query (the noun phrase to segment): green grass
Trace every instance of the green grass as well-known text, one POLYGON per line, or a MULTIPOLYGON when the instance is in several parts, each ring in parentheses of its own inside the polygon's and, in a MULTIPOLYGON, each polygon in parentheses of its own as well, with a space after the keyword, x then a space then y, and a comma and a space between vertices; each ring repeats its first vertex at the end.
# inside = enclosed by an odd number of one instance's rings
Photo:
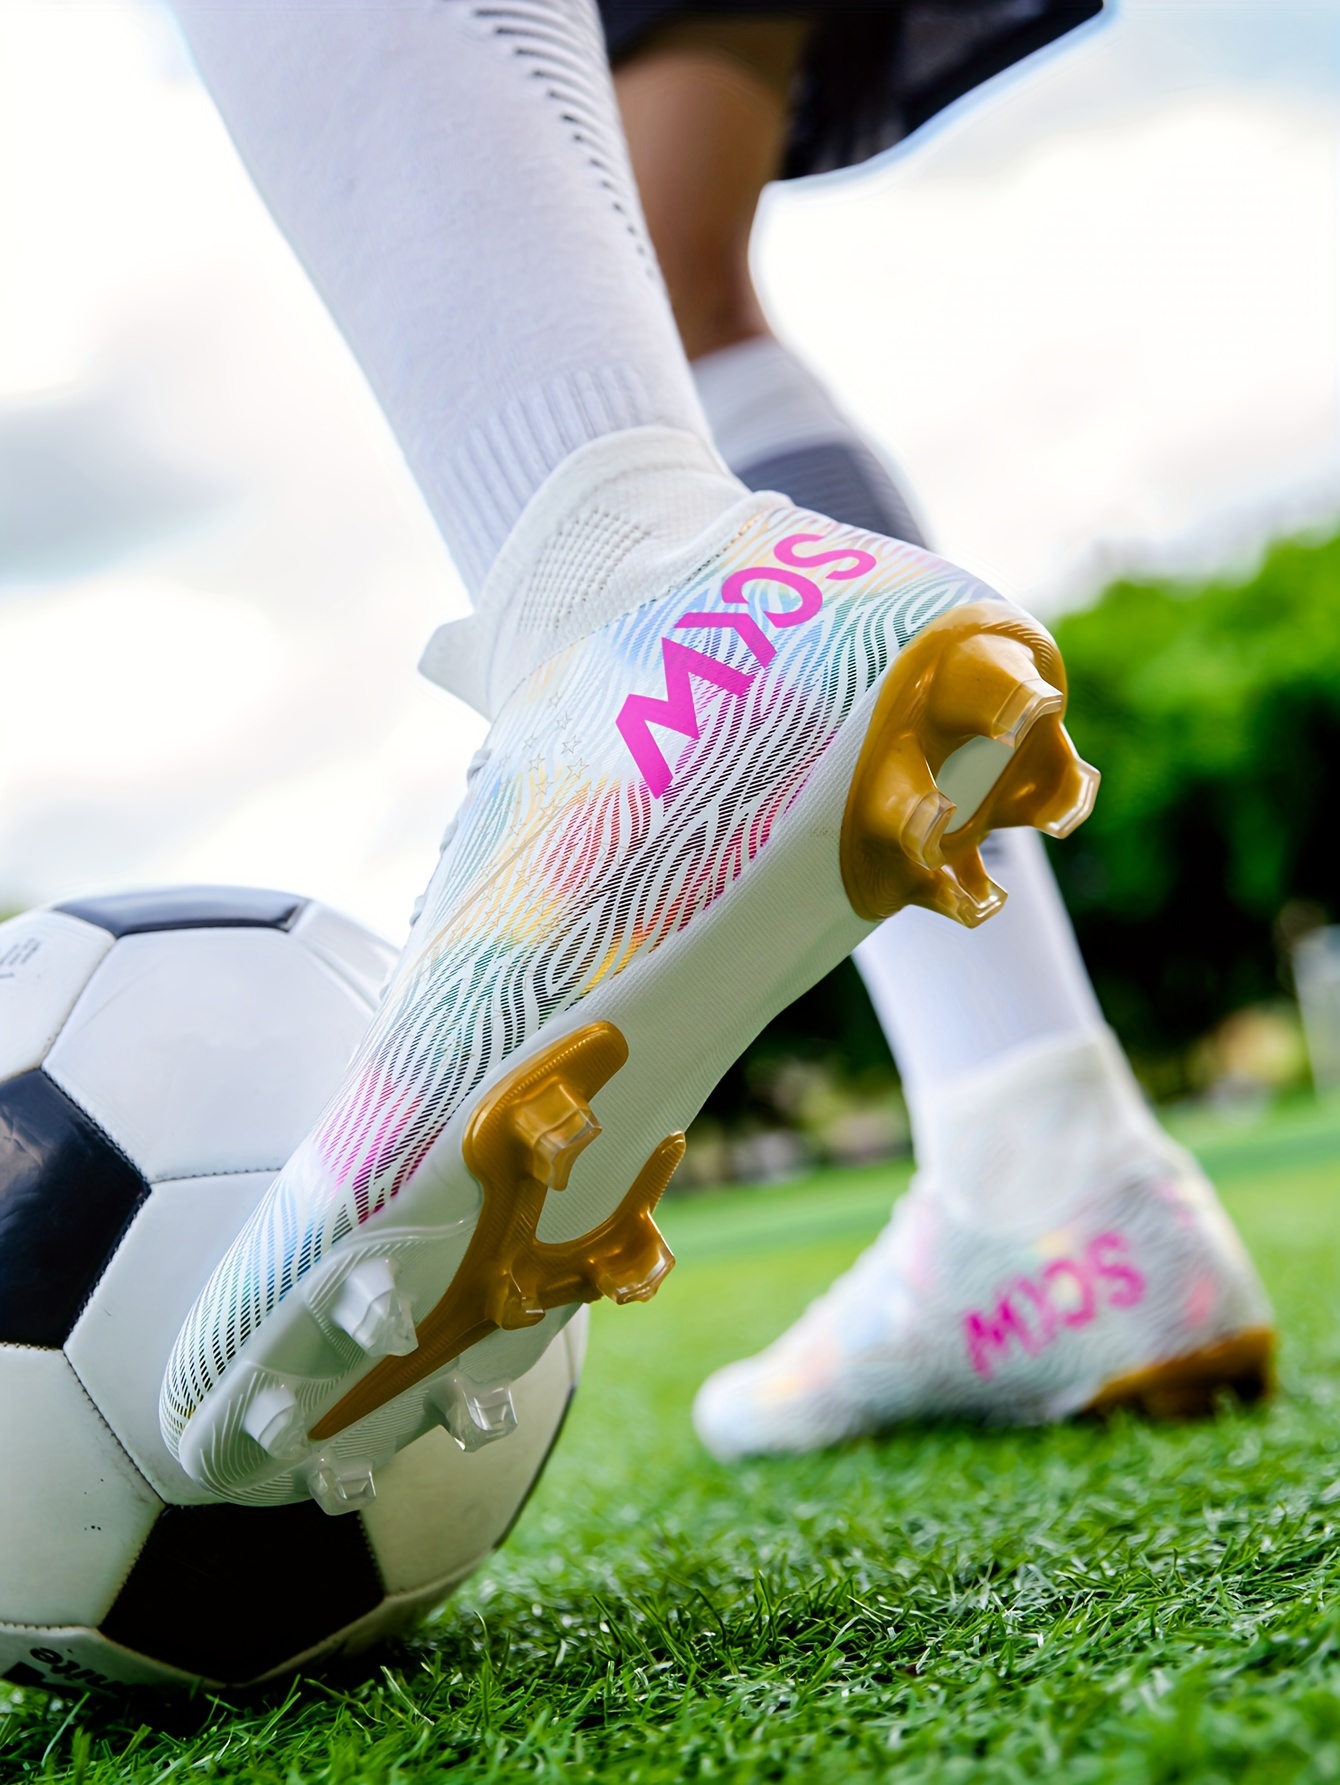
POLYGON ((1340 1134, 1335 1119, 1301 1112, 1245 1134, 1197 1132, 1276 1297, 1284 1329, 1283 1396, 1263 1412, 1226 1411, 1214 1425, 1160 1430, 1135 1421, 1023 1433, 921 1428, 817 1457, 727 1470, 697 1451, 686 1417, 703 1372, 773 1336, 879 1227, 901 1171, 834 1172, 776 1190, 738 1191, 671 1206, 665 1222, 682 1264, 660 1299, 644 1308, 596 1310, 587 1376, 561 1447, 509 1547, 414 1641, 382 1655, 372 1678, 351 1671, 239 1709, 213 1701, 99 1703, 13 1689, 0 1710, 0 1777, 107 1784, 193 1778, 285 1785, 362 1785, 376 1781, 777 1779, 1263 1781, 1340 1778, 1340 1134))

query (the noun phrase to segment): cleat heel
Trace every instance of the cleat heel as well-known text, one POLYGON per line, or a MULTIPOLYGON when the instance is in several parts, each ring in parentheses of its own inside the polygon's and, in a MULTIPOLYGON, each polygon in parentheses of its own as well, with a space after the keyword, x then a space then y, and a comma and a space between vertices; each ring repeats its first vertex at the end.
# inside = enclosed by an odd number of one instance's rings
POLYGON ((384 1259, 365 1259, 354 1267, 345 1279, 330 1317, 371 1359, 378 1359, 390 1355, 401 1356, 411 1354, 418 1345, 410 1304, 397 1287, 391 1262, 384 1259))
POLYGON ((372 1466, 362 1462, 337 1463, 323 1454, 316 1458, 306 1474, 306 1484, 311 1497, 329 1516, 341 1516, 371 1505, 377 1496, 372 1466))
POLYGON ((943 737, 978 735, 1013 746, 1043 714, 1064 712, 1066 694, 1042 675, 1034 652, 1024 640, 996 632, 977 632, 948 644, 933 679, 927 704, 930 722, 943 737))
POLYGON ((454 1374, 439 1385, 435 1385, 427 1398, 428 1406, 457 1445, 464 1451, 473 1451, 510 1434, 517 1426, 517 1417, 510 1389, 505 1386, 483 1390, 454 1374))
POLYGON ((1020 750, 1017 773, 999 803, 998 825, 1028 823, 1058 839, 1069 835, 1088 816, 1093 807, 1099 783, 1099 773, 1079 757, 1064 727, 1058 722, 1038 729, 1020 750))
POLYGON ((1001 908, 1006 893, 986 876, 977 848, 991 829, 1025 824, 1064 836, 1089 814, 1098 783, 1097 772, 1079 759, 1061 723, 1066 701, 1064 666, 1053 640, 1040 626, 1003 603, 981 602, 950 611, 929 624, 895 660, 880 692, 850 786, 841 833, 840 864, 847 897, 859 917, 879 922, 907 904, 922 905, 973 927, 1001 908))
POLYGON ((1222 1394, 1231 1393, 1246 1407, 1270 1398, 1275 1388, 1275 1335, 1270 1328, 1252 1328, 1217 1344, 1110 1380, 1081 1412, 1102 1418, 1124 1408, 1157 1420, 1174 1421, 1211 1417, 1222 1394))
POLYGON ((290 1461, 302 1455, 306 1447, 305 1423, 295 1396, 287 1384, 272 1380, 264 1383, 253 1395, 242 1419, 242 1430, 276 1461, 290 1461))

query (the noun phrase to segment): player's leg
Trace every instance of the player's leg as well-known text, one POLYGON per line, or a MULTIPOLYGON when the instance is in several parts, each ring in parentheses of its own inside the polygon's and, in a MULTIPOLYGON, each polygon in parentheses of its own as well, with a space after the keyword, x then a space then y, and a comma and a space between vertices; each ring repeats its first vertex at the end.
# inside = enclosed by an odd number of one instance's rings
POLYGON ((810 26, 804 19, 695 15, 666 24, 615 66, 615 85, 637 183, 679 331, 718 448, 729 465, 752 489, 781 489, 807 508, 840 516, 846 523, 921 545, 921 533, 889 474, 811 371, 772 336, 748 267, 750 237, 761 191, 781 167, 791 112, 790 93, 810 26))
MULTIPOLYGON (((763 1356, 721 1371, 700 1394, 695 1416, 703 1438, 724 1457, 756 1449, 801 1449, 907 1417, 966 1410, 994 1419, 1051 1417, 1091 1403, 1114 1378, 1137 1376, 1146 1406, 1181 1411, 1206 1407, 1225 1383, 1250 1393, 1269 1363, 1271 1315, 1257 1279, 1203 1174, 1158 1129, 1102 1016, 1039 837, 1007 829, 988 838, 982 852, 993 879, 1009 889, 1009 903, 993 923, 968 931, 913 908, 882 924, 854 953, 903 1076, 919 1169, 914 1193, 869 1256, 763 1356), (1088 1263, 1092 1244, 1115 1232, 1131 1247, 1142 1290, 1133 1302, 1088 1263), (1090 1319, 1087 1299, 1056 1313, 1031 1295, 1077 1294, 1069 1267, 1054 1268, 1065 1235, 1070 1259, 1098 1285, 1090 1319)), ((918 542, 921 536, 887 471, 811 374, 771 338, 755 338, 696 362, 697 386, 722 453, 746 483, 784 488, 799 503, 918 542)))
POLYGON ((594 15, 581 0, 416 6, 182 5, 190 39, 250 167, 359 355, 475 593, 476 615, 438 633, 426 665, 496 719, 383 1006, 338 1095, 207 1285, 180 1335, 163 1389, 163 1429, 192 1474, 225 1497, 266 1501, 312 1494, 336 1511, 367 1497, 377 1463, 437 1420, 468 1445, 509 1430, 510 1389, 582 1300, 650 1295, 672 1261, 650 1213, 682 1152, 682 1129, 752 1033, 902 903, 918 901, 973 923, 1000 904, 976 851, 990 828, 1033 820, 1061 834, 1086 812, 1094 784, 1059 726, 1065 673, 1046 633, 971 578, 906 546, 745 491, 709 448, 632 184, 594 15))
MULTIPOLYGON (((969 931, 913 909, 883 923, 855 953, 903 1075, 920 1167, 916 1193, 870 1258, 769 1354, 722 1373, 699 1397, 698 1427, 719 1454, 807 1445, 907 1416, 971 1410, 996 1418, 1050 1418, 1089 1403, 1117 1378, 1149 1370, 1147 1403, 1203 1407, 1226 1380, 1249 1385, 1261 1368, 1270 1320, 1257 1280, 1198 1170, 1158 1131, 1099 1009, 1039 838, 1013 829, 988 838, 982 853, 1011 902, 993 923, 969 931), (1046 1297, 1080 1298, 1053 1310, 1046 1297), (1115 1234, 1125 1250, 1100 1250, 1115 1234)), ((884 465, 813 374, 770 334, 749 274, 748 239, 761 188, 780 166, 801 29, 796 22, 696 17, 663 29, 616 69, 615 82, 645 213, 714 439, 729 465, 752 489, 779 488, 804 507, 920 545, 922 533, 884 465)))
POLYGON ((1039 839, 1003 830, 983 846, 992 874, 1011 889, 1004 912, 955 951, 918 910, 883 924, 855 954, 903 1074, 919 1170, 876 1243, 768 1349, 709 1377, 695 1403, 695 1423, 705 1443, 720 1457, 808 1449, 905 1420, 952 1415, 1031 1423, 1124 1402, 1163 1417, 1207 1413, 1226 1386, 1250 1400, 1270 1387, 1274 1319, 1256 1272, 1204 1172, 1159 1127, 1097 1005, 1039 839))
MULTIPOLYGON (((198 65, 256 184, 329 306, 374 389, 472 594, 476 597, 504 541, 543 480, 581 446, 618 432, 650 427, 674 431, 690 468, 712 470, 703 421, 677 341, 611 103, 597 20, 588 7, 565 0, 528 0, 504 9, 455 0, 420 6, 261 4, 240 7, 185 0, 177 8, 198 65)), ((739 494, 721 481, 717 507, 739 494)))

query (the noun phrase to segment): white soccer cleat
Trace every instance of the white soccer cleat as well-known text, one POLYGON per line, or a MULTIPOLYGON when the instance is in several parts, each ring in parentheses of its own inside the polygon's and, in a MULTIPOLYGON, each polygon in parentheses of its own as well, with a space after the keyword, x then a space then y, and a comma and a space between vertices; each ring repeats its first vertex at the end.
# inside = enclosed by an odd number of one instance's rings
MULTIPOLYGON (((1053 641, 1024 614, 938 558, 725 484, 730 503, 673 554, 648 548, 636 526, 612 527, 580 635, 503 689, 496 721, 382 1007, 336 1098, 218 1267, 183 1328, 163 1384, 162 1431, 192 1477, 226 1499, 283 1502, 368 1470, 443 1418, 461 1443, 507 1436, 505 1389, 535 1360, 581 1301, 650 1297, 674 1262, 651 1214, 683 1151, 682 1133, 712 1086, 759 1028, 899 906, 916 901, 973 924, 1001 904, 976 847, 994 825, 1032 823, 1062 835, 1088 812, 1096 781, 1061 729, 1065 676, 1053 641), (301 1458, 265 1447, 276 1413, 251 1401, 282 1384, 307 1421, 301 1458)), ((517 612, 542 599, 568 535, 540 515, 519 525, 500 562, 517 612)), ((583 450, 614 475, 629 442, 583 450)))
POLYGON ((702 1441, 721 1461, 762 1454, 802 1452, 908 1421, 950 1417, 1029 1425, 1127 1405, 1164 1418, 1208 1414, 1225 1388, 1253 1401, 1272 1384, 1273 1318, 1264 1289, 1212 1187, 1193 1159, 1163 1133, 1142 1105, 1112 1038, 1102 1035, 1022 1049, 961 1087, 932 1116, 936 1156, 918 1176, 881 1235, 848 1272, 766 1351, 714 1373, 698 1392, 693 1419, 702 1441))

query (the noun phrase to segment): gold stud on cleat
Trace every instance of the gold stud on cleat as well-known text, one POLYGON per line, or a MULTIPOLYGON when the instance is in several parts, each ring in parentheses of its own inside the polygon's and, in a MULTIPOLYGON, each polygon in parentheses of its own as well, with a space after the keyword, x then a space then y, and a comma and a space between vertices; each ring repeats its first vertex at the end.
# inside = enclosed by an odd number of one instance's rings
POLYGON ((1047 631, 1004 603, 982 602, 952 610, 927 626, 897 658, 881 690, 850 787, 842 828, 841 867, 848 898, 859 916, 878 922, 909 903, 936 910, 972 927, 1003 906, 1006 893, 985 873, 979 844, 994 828, 1027 825, 1064 837, 1088 815, 1100 777, 1077 754, 1061 722, 1066 702, 1065 671, 1057 648, 1047 631))
POLYGON ((513 1113, 514 1126, 530 1152, 529 1174, 548 1188, 561 1190, 566 1188, 576 1157, 601 1131, 584 1099, 558 1080, 550 1080, 517 1105, 513 1113))
MULTIPOLYGON (((673 1265, 674 1258, 655 1224, 652 1213, 684 1153, 684 1136, 671 1135, 658 1146, 615 1211, 597 1227, 573 1240, 549 1243, 535 1234, 549 1190, 564 1190, 577 1157, 601 1132, 589 1102, 628 1059, 627 1043, 614 1025, 600 1021, 559 1039, 503 1079, 478 1105, 461 1143, 465 1163, 482 1188, 482 1207, 472 1239, 447 1291, 417 1329, 417 1348, 409 1355, 383 1358, 312 1430, 311 1439, 320 1443, 442 1368, 492 1332, 536 1325, 548 1310, 605 1296, 618 1302, 649 1299, 673 1265)), ((460 1410, 454 1403, 449 1413, 438 1408, 459 1440, 460 1410)))

